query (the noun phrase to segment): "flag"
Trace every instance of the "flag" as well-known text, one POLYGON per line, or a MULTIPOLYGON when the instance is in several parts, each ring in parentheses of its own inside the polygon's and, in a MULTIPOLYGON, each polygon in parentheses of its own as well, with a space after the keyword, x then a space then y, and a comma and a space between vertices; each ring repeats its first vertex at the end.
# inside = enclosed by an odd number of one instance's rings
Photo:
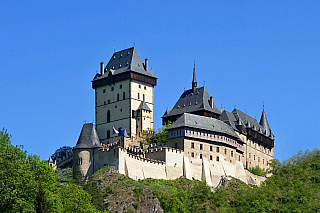
POLYGON ((120 126, 120 136, 124 136, 124 131, 120 126))
POLYGON ((118 135, 119 133, 113 126, 113 134, 114 134, 118 135))

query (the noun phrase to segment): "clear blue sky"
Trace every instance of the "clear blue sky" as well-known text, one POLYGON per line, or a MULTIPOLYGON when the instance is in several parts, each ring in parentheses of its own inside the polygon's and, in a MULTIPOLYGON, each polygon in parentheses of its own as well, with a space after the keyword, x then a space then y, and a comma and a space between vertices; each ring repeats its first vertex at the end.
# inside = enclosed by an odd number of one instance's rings
POLYGON ((5 127, 12 136, 12 144, 22 144, 29 153, 37 154, 43 159, 47 159, 55 150, 64 145, 75 146, 84 121, 91 122, 94 118, 94 91, 91 87, 91 82, 102 60, 107 63, 114 51, 135 46, 142 59, 149 57, 149 64, 158 78, 158 84, 155 88, 155 129, 161 126, 161 117, 167 107, 171 109, 184 90, 191 88, 193 61, 196 61, 196 69, 198 86, 205 86, 217 106, 232 112, 234 106, 252 116, 260 119, 263 102, 269 123, 275 136, 275 157, 283 161, 301 150, 319 148, 320 94, 320 8, 319 1, 74 1, 0 1, 0 93, 1 101, 0 128, 5 127))

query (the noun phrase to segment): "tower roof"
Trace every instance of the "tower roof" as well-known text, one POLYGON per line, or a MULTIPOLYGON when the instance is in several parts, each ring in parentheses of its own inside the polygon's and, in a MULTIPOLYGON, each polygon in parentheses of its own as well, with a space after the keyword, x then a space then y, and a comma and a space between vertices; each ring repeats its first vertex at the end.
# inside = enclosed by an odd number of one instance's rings
POLYGON ((261 126, 263 126, 265 130, 267 135, 269 136, 270 134, 270 129, 267 119, 264 109, 263 108, 262 116, 261 114, 260 122, 259 122, 261 126))
POLYGON ((74 149, 81 148, 92 148, 101 147, 99 138, 93 123, 88 123, 83 125, 79 138, 75 147, 74 148, 74 149))
POLYGON ((97 74, 93 80, 94 81, 102 79, 108 77, 111 73, 111 75, 115 75, 130 71, 134 72, 154 78, 157 78, 151 69, 147 71, 145 70, 145 66, 138 53, 135 47, 130 47, 132 48, 125 49, 114 53, 104 69, 105 71, 104 75, 97 74))
POLYGON ((201 87, 199 88, 195 88, 193 91, 192 89, 184 91, 175 105, 170 112, 168 109, 165 113, 162 117, 162 118, 185 113, 190 113, 205 110, 203 111, 207 111, 220 115, 221 111, 216 107, 214 103, 213 102, 213 107, 210 106, 210 97, 205 87, 201 87))
POLYGON ((148 106, 145 101, 142 101, 138 109, 141 109, 146 110, 152 112, 152 111, 148 106))
POLYGON ((193 75, 192 86, 192 90, 195 90, 197 87, 196 75, 195 70, 195 64, 194 62, 193 75))
POLYGON ((54 163, 53 158, 52 160, 52 156, 50 156, 48 162, 50 163, 54 163))

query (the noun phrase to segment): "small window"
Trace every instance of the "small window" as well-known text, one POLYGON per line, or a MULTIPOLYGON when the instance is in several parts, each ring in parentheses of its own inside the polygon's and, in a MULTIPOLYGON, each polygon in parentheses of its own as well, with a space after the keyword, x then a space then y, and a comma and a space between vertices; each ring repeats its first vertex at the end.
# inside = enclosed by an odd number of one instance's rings
POLYGON ((104 101, 104 105, 106 105, 106 101, 104 101))
POLYGON ((141 89, 141 85, 139 85, 140 90, 141 89))
POLYGON ((191 143, 191 148, 194 149, 194 143, 191 143))
POLYGON ((260 162, 260 157, 258 157, 258 162, 260 162))
POLYGON ((103 89, 103 93, 107 92, 105 91, 107 90, 103 89))
POLYGON ((107 123, 109 123, 111 118, 110 111, 109 109, 107 112, 107 123))
POLYGON ((211 145, 210 147, 210 151, 213 151, 213 147, 211 145))
POLYGON ((200 154, 200 159, 202 159, 202 154, 200 154))
POLYGON ((110 104, 110 98, 108 101, 108 104, 110 104))
POLYGON ((225 147, 224 152, 225 156, 227 153, 227 149, 225 147))
POLYGON ((111 87, 111 91, 114 91, 114 87, 111 87))
POLYGON ((251 153, 249 153, 249 158, 251 158, 251 153))
POLYGON ((195 153, 191 152, 191 157, 194 158, 194 154, 195 153))
POLYGON ((125 92, 123 92, 123 100, 125 100, 125 92))
POLYGON ((233 151, 231 151, 231 157, 233 157, 233 151))
POLYGON ((143 101, 145 101, 145 94, 143 94, 143 101))
POLYGON ((255 154, 254 156, 254 161, 255 159, 255 154))
POLYGON ((219 147, 216 147, 216 152, 220 153, 219 152, 219 147))
POLYGON ((107 130, 107 138, 110 138, 110 130, 107 130))
POLYGON ((200 150, 203 150, 203 144, 200 144, 200 150))
POLYGON ((146 90, 146 86, 144 86, 144 90, 146 90))
POLYGON ((240 154, 239 156, 239 162, 240 160, 240 154))
POLYGON ((138 93, 138 99, 140 99, 140 93, 138 93))
POLYGON ((213 158, 211 154, 210 156, 210 160, 214 159, 213 158))
POLYGON ((219 156, 217 156, 216 159, 216 161, 219 161, 219 156))
POLYGON ((119 89, 122 89, 122 85, 119 85, 119 89))
POLYGON ((79 158, 78 160, 78 164, 81 165, 82 165, 82 158, 79 158))
POLYGON ((264 163, 264 158, 263 160, 263 165, 264 163))
POLYGON ((119 92, 117 95, 117 101, 119 101, 119 92))

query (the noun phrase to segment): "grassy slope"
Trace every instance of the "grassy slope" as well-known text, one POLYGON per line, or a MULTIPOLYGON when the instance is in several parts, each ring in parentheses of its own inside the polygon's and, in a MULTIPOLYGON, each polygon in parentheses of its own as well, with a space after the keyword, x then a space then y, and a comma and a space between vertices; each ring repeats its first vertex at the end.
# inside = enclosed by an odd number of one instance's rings
MULTIPOLYGON (((87 182, 84 187, 93 197, 92 201, 96 208, 102 211, 107 210, 114 212, 154 212, 154 210, 168 212, 320 212, 320 150, 314 150, 299 153, 286 161, 282 163, 274 159, 272 175, 259 187, 248 185, 236 179, 231 179, 226 187, 215 189, 213 193, 210 188, 203 182, 195 180, 188 180, 184 178, 180 178, 175 180, 167 180, 147 179, 139 181, 135 181, 117 172, 113 166, 106 166, 94 174, 87 182)), ((60 178, 62 181, 66 178, 60 178)))

